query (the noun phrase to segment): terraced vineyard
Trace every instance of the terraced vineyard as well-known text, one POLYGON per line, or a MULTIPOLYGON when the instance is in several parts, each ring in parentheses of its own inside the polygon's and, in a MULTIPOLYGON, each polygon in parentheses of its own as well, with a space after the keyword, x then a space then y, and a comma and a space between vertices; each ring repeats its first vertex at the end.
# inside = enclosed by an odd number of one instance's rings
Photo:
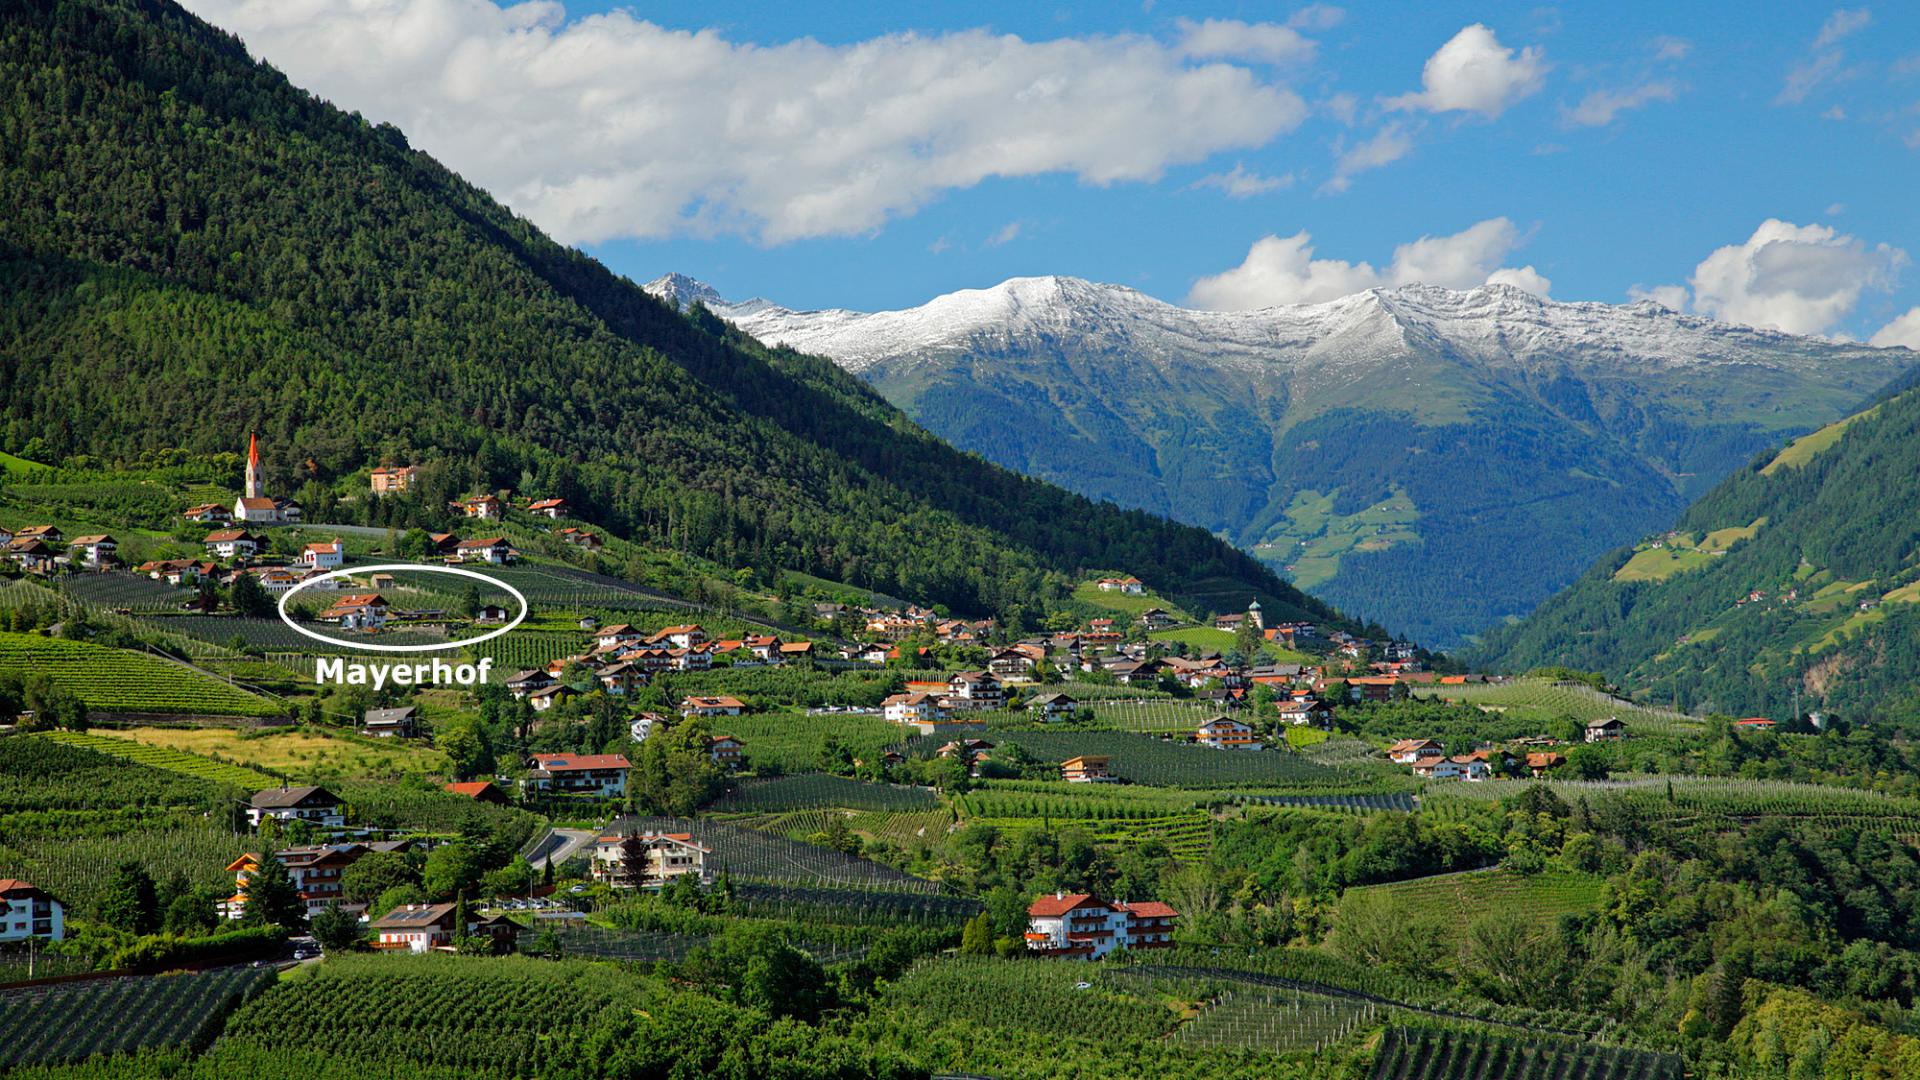
POLYGON ((1676 1056, 1631 1049, 1567 1042, 1512 1039, 1481 1032, 1420 1028, 1392 1028, 1384 1035, 1370 1080, 1467 1080, 1471 1078, 1498 1077, 1502 1080, 1679 1080, 1686 1075, 1683 1061, 1676 1056))
POLYGON ((716 812, 761 813, 832 807, 862 810, 902 812, 936 809, 941 805, 938 794, 931 789, 898 785, 868 783, 832 775, 815 773, 760 779, 746 779, 735 784, 709 808, 716 812))
POLYGON ((1441 698, 1527 718, 1538 717, 1542 722, 1567 717, 1583 722, 1606 717, 1619 717, 1629 734, 1698 734, 1706 729, 1703 720, 1670 710, 1648 707, 1602 694, 1585 685, 1524 678, 1504 683, 1423 686, 1414 691, 1417 696, 1441 698))
POLYGON ((58 731, 38 736, 67 745, 77 746, 129 760, 144 765, 253 791, 279 785, 279 778, 244 766, 218 761, 191 753, 143 744, 132 739, 99 734, 58 731))
POLYGON ((801 886, 736 883, 730 910, 735 914, 792 921, 855 925, 895 926, 904 923, 950 924, 971 918, 982 910, 981 902, 970 897, 931 894, 819 888, 801 886))
POLYGON ((58 1064, 82 1060, 96 1054, 120 1054, 139 1050, 202 1044, 234 1008, 277 976, 273 970, 238 967, 203 973, 116 979, 0 993, 0 1067, 58 1064))
POLYGON ((713 851, 706 864, 716 873, 724 870, 733 880, 903 892, 940 893, 939 883, 915 877, 884 865, 846 855, 842 852, 707 819, 679 819, 660 817, 622 817, 607 827, 608 832, 642 831, 688 833, 713 851))
POLYGON ((756 814, 721 815, 728 824, 801 840, 827 829, 831 819, 839 819, 851 832, 904 847, 937 841, 946 834, 951 824, 950 812, 944 809, 907 812, 864 812, 830 808, 756 814))
POLYGON ((1549 922, 1561 915, 1590 911, 1599 904, 1605 885, 1604 876, 1551 869, 1530 875, 1502 868, 1490 870, 1438 875, 1348 891, 1388 895, 1406 910, 1428 912, 1443 911, 1460 926, 1495 912, 1517 914, 1533 922, 1549 922))
MULTIPOLYGON (((257 618, 227 615, 195 615, 170 616, 148 620, 153 626, 178 632, 211 643, 224 644, 237 639, 249 648, 262 653, 285 652, 348 652, 354 649, 353 637, 323 623, 315 628, 317 633, 342 638, 333 642, 323 642, 303 635, 276 617, 257 618)), ((422 644, 447 642, 447 636, 436 632, 401 629, 381 632, 368 638, 383 644, 422 644)))
POLYGON ((126 572, 110 572, 76 575, 63 581, 61 588, 69 596, 82 604, 129 612, 154 612, 178 610, 182 603, 192 598, 192 591, 169 585, 145 576, 126 572))
POLYGON ((957 956, 922 961, 889 988, 887 1002, 917 1013, 991 1027, 1048 1035, 1079 1035, 1101 1032, 1126 1032, 1137 1037, 1170 1033, 1178 1019, 1171 1007, 1130 987, 1093 976, 1084 965, 1060 963, 1009 963, 998 958, 957 956))
POLYGON ((1107 755, 1114 777, 1145 785, 1172 787, 1296 786, 1303 787, 1349 785, 1361 779, 1355 770, 1330 768, 1294 753, 1279 750, 1247 751, 1216 750, 1126 733, 1037 731, 996 733, 996 741, 1018 745, 1036 760, 1057 762, 1079 755, 1107 755))
POLYGON ((272 716, 285 711, 280 704, 229 685, 174 663, 139 653, 30 634, 0 633, 0 670, 47 675, 60 688, 80 698, 92 710, 246 716, 272 716))
POLYGON ((109 880, 108 869, 130 860, 140 861, 157 881, 167 881, 178 873, 194 887, 232 888, 233 877, 224 869, 250 839, 217 822, 196 818, 186 821, 124 829, 108 835, 57 835, 42 831, 30 831, 0 839, 0 878, 27 879, 64 901, 75 912, 90 913, 109 880))
MULTIPOLYGON (((1895 823, 1920 828, 1920 800, 1858 789, 1782 781, 1709 777, 1657 776, 1605 781, 1554 781, 1548 785, 1561 799, 1605 800, 1632 813, 1642 821, 1693 820, 1734 824, 1751 819, 1774 817, 1840 824, 1866 822, 1895 823)), ((1516 794, 1532 781, 1492 781, 1472 784, 1450 783, 1431 786, 1423 797, 1424 810, 1443 820, 1467 814, 1475 804, 1516 794)))
POLYGON ((1312 1052, 1344 1042, 1357 1031, 1373 1025, 1383 1010, 1373 1003, 1294 990, 1268 990, 1248 989, 1227 991, 1180 1028, 1175 1037, 1184 1042, 1204 1047, 1235 1046, 1284 1052, 1312 1052))

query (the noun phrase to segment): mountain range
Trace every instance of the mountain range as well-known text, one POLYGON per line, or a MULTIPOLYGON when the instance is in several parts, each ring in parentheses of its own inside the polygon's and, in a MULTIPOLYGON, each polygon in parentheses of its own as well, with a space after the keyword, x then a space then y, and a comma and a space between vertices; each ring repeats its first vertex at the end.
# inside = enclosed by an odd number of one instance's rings
POLYGON ((830 362, 763 346, 702 312, 685 316, 581 253, 563 247, 407 142, 404 132, 331 107, 250 58, 242 42, 166 2, 25 0, 0 6, 0 394, 0 444, 77 472, 127 462, 206 460, 238 451, 255 430, 278 488, 318 507, 356 471, 378 464, 425 464, 450 487, 566 497, 584 519, 656 548, 702 557, 769 583, 793 570, 1026 625, 1060 602, 1086 572, 1129 572, 1199 610, 1240 610, 1254 597, 1279 614, 1339 622, 1339 616, 1205 530, 1093 502, 950 448, 830 362))
POLYGON ((1574 584, 1524 620, 1489 634, 1474 659, 1497 668, 1520 669, 1547 662, 1597 670, 1660 703, 1739 716, 1757 714, 1783 721, 1811 710, 1833 710, 1846 719, 1920 720, 1920 452, 1920 391, 1897 387, 1880 401, 1752 463, 1690 507, 1673 528, 1607 554, 1574 584))
POLYGON ((703 307, 767 344, 834 359, 938 435, 999 463, 1097 498, 1198 524, 1246 548, 1319 597, 1432 645, 1454 646, 1533 609, 1606 551, 1669 524, 1689 503, 1760 452, 1844 415, 1919 358, 1908 350, 1884 350, 1725 324, 1644 301, 1627 305, 1551 302, 1501 284, 1460 291, 1417 285, 1371 290, 1329 302, 1232 313, 1183 309, 1127 288, 1064 277, 1019 278, 894 312, 793 311, 763 299, 732 303, 701 282, 673 273, 646 286, 657 297, 703 307))

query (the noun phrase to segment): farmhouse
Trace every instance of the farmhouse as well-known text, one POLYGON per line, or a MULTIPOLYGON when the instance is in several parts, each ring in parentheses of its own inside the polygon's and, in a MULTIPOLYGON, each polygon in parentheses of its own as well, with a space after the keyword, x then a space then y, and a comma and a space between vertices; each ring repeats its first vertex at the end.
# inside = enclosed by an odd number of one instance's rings
POLYGON ((8 878, 0 880, 0 943, 22 942, 31 939, 59 941, 65 938, 65 909, 63 904, 49 894, 24 880, 8 878))
POLYGON ((249 824, 256 828, 268 817, 284 822, 302 820, 318 825, 336 827, 346 825, 342 801, 322 786, 282 787, 258 792, 252 797, 247 814, 249 824))
POLYGON ((566 499, 554 498, 533 501, 528 505, 528 510, 531 514, 552 519, 560 519, 570 516, 570 508, 566 499))
POLYGON ((739 738, 729 735, 715 735, 707 737, 706 744, 708 755, 716 765, 730 770, 738 768, 742 763, 743 742, 739 738))
POLYGON ((542 753, 532 755, 524 783, 535 790, 545 793, 587 794, 603 797, 620 797, 625 795, 630 764, 626 756, 617 754, 579 755, 542 753))
POLYGON ((299 564, 323 572, 339 569, 344 563, 344 544, 340 539, 335 538, 329 542, 320 544, 308 544, 304 546, 299 559, 299 564))
POLYGON ((181 516, 197 523, 210 524, 226 524, 232 521, 230 510, 222 504, 200 504, 186 509, 181 516))
POLYGON ((7 556, 28 571, 42 571, 52 568, 55 557, 55 551, 47 542, 34 538, 17 537, 7 544, 7 556))
POLYGON ((596 534, 573 527, 564 527, 553 534, 565 543, 591 550, 601 550, 604 546, 604 541, 596 534))
POLYGON ((687 624, 667 627, 647 637, 645 642, 650 645, 665 645, 680 649, 690 649, 703 644, 708 640, 708 636, 702 627, 696 624, 687 624))
POLYGON ((509 543, 502 536, 460 540, 454 545, 453 562, 479 562, 494 565, 504 565, 513 561, 516 554, 509 543))
POLYGON ((1436 757, 1444 754, 1444 747, 1438 741, 1431 739, 1406 739, 1394 743, 1387 751, 1389 759, 1399 764, 1412 764, 1424 757, 1436 757))
POLYGON ((1088 755, 1070 758, 1063 762, 1061 766, 1063 780, 1070 783, 1110 782, 1114 779, 1109 772, 1109 757, 1088 755))
POLYGON ((261 539, 243 529, 225 529, 210 532, 203 542, 211 556, 224 559, 249 557, 257 553, 262 543, 261 539))
POLYGON ((1536 778, 1544 776, 1553 769, 1565 764, 1566 758, 1562 754, 1555 752, 1534 752, 1526 755, 1526 765, 1531 775, 1536 778))
POLYGON ((1102 592, 1116 592, 1125 595, 1142 595, 1145 591, 1145 584, 1139 579, 1130 575, 1125 577, 1100 579, 1097 583, 1097 588, 1102 592))
POLYGON ((450 793, 463 796, 478 802, 483 802, 501 806, 509 805, 510 801, 505 793, 490 781, 470 781, 468 782, 449 782, 444 785, 444 789, 450 793))
POLYGON ((528 691, 524 696, 531 706, 536 712, 548 710, 576 696, 577 692, 570 687, 556 681, 528 691))
POLYGON ((451 508, 461 513, 464 517, 480 520, 500 520, 504 513, 504 506, 500 499, 489 493, 451 504, 451 508))
POLYGON ((511 696, 517 700, 526 698, 536 691, 555 685, 557 681, 554 676, 543 670, 530 669, 518 672, 509 678, 505 685, 511 696))
POLYGON ((737 698, 726 696, 693 696, 683 700, 681 704, 681 714, 687 717, 705 717, 738 716, 745 710, 745 704, 737 698))
POLYGON ((602 834, 597 838, 590 863, 593 878, 620 887, 659 887, 682 875, 693 875, 695 880, 704 883, 707 879, 706 860, 712 849, 697 842, 687 833, 616 833, 602 834), (628 869, 627 859, 644 854, 645 869, 637 883, 628 869))
POLYGON ((1624 738, 1624 725, 1616 716, 1589 720, 1584 727, 1584 741, 1589 744, 1624 738))
POLYGON ((377 630, 385 625, 390 615, 390 609, 384 597, 376 593, 366 594, 350 594, 337 598, 331 606, 320 613, 317 617, 320 621, 340 624, 342 630, 377 630))
POLYGON ((452 903, 430 905, 405 904, 370 925, 377 935, 375 949, 418 953, 453 950, 455 936, 492 937, 497 951, 512 947, 519 927, 504 916, 467 916, 467 925, 456 934, 455 926, 460 905, 452 903))
POLYGON ((1139 621, 1146 630, 1153 631, 1168 629, 1176 624, 1174 618, 1165 610, 1157 607, 1148 609, 1139 616, 1139 621))
POLYGON ((1036 696, 1027 705, 1028 712, 1039 716, 1042 720, 1050 722, 1071 717, 1078 710, 1078 702, 1073 698, 1063 693, 1054 692, 1036 696))
POLYGON ((361 735, 371 737, 389 737, 412 738, 417 732, 417 707, 409 706, 402 708, 372 709, 364 712, 361 735))
POLYGON ((1263 748, 1261 742, 1250 725, 1227 716, 1219 716, 1200 725, 1197 730, 1195 740, 1199 745, 1217 749, 1234 749, 1259 750, 1263 748))
POLYGON ((98 534, 78 537, 69 542, 69 549, 79 555, 82 562, 86 565, 97 567, 112 562, 117 548, 117 541, 109 535, 98 534))
POLYGON ((1029 926, 1024 938, 1030 951, 1045 957, 1097 959, 1116 949, 1162 948, 1171 946, 1173 924, 1179 913, 1163 902, 1110 902, 1092 895, 1058 892, 1035 901, 1028 909, 1029 926))
POLYGON ((883 702, 884 717, 889 721, 897 723, 934 723, 945 719, 947 714, 936 695, 924 692, 910 692, 889 696, 883 702))

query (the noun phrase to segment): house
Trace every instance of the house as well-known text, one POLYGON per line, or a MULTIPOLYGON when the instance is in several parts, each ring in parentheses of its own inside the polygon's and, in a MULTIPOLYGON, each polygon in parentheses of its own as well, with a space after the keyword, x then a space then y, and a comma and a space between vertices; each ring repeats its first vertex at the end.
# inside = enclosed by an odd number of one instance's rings
POLYGON ((56 545, 61 544, 64 538, 64 534, 57 526, 48 525, 25 526, 12 535, 15 540, 38 540, 50 545, 56 545))
POLYGON ((243 529, 223 529, 210 532, 203 542, 210 555, 221 559, 250 557, 258 552, 262 544, 261 539, 243 529))
POLYGON ((474 615, 474 622, 478 625, 497 625, 506 623, 511 615, 509 611, 505 606, 494 604, 485 604, 480 606, 474 615))
POLYGON ((443 787, 447 792, 469 798, 475 801, 505 806, 511 804, 507 795, 491 782, 492 781, 448 782, 443 787))
POLYGON ((667 718, 662 714, 651 712, 641 712, 630 722, 629 729, 630 737, 636 742, 644 742, 656 726, 660 726, 664 729, 668 722, 667 718))
POLYGON ((360 733, 364 736, 412 738, 417 732, 417 707, 410 706, 401 708, 371 709, 364 713, 360 733))
POLYGON ((883 700, 883 714, 888 721, 899 723, 931 723, 943 721, 948 714, 937 695, 925 692, 909 692, 890 696, 883 700))
POLYGON ((558 680, 544 670, 529 669, 517 672, 506 681, 505 685, 510 695, 517 700, 527 698, 534 692, 555 685, 558 680))
POLYGON ((504 565, 513 561, 516 554, 504 537, 491 537, 462 540, 454 544, 453 559, 457 562, 481 562, 494 565, 504 565))
POLYGON ((196 584, 203 574, 211 572, 212 564, 202 564, 196 560, 180 559, 146 561, 135 568, 135 572, 144 574, 154 580, 165 581, 168 585, 183 586, 196 584))
POLYGON ((1736 729, 1752 731, 1759 730, 1773 730, 1777 725, 1773 719, 1758 717, 1751 717, 1734 721, 1732 725, 1736 729))
POLYGON ((1166 610, 1155 607, 1141 613, 1138 620, 1147 631, 1154 631, 1168 629, 1176 625, 1176 621, 1166 610))
POLYGON ((624 696, 649 684, 651 676, 642 665, 630 662, 617 662, 600 669, 595 676, 597 681, 607 693, 618 696, 624 696))
POLYGON ((117 548, 117 541, 109 535, 98 534, 78 537, 69 542, 69 549, 78 554, 85 565, 98 567, 112 562, 117 548))
POLYGON ((337 598, 331 606, 320 613, 317 617, 322 622, 338 623, 343 630, 378 630, 386 624, 390 615, 390 609, 384 597, 376 593, 364 594, 350 594, 337 598))
POLYGON ((696 624, 687 624, 667 627, 647 637, 645 642, 650 645, 665 645, 680 649, 690 649, 703 644, 708 640, 708 636, 702 627, 696 624))
POLYGON ((222 504, 200 504, 186 509, 181 515, 192 522, 207 524, 229 524, 232 519, 230 510, 222 504))
POLYGON ((1092 895, 1056 893, 1036 900, 1028 909, 1029 925, 1025 938, 1029 950, 1041 956, 1086 959, 1097 959, 1117 949, 1163 948, 1171 946, 1173 924, 1179 913, 1163 902, 1112 903, 1092 895))
POLYGON ((1526 755, 1526 766, 1533 777, 1538 778, 1544 776, 1551 770, 1565 764, 1566 758, 1562 754, 1555 752, 1533 752, 1526 755))
POLYGON ((1432 739, 1408 739, 1398 741, 1388 748, 1387 754, 1390 760, 1403 764, 1411 764, 1425 757, 1441 756, 1445 753, 1442 744, 1432 739))
MULTIPOLYGON (((401 851, 410 845, 408 840, 372 844, 349 843, 293 847, 276 852, 276 856, 283 865, 309 916, 314 915, 343 899, 343 871, 371 851, 401 851)), ((235 874, 235 893, 218 904, 227 919, 241 919, 247 902, 246 883, 259 868, 261 854, 247 851, 227 866, 227 872, 235 874)))
POLYGON ((1000 679, 1023 678, 1031 675, 1038 663, 1045 658, 1045 647, 1026 645, 1015 645, 997 652, 990 658, 988 669, 993 676, 1000 679))
POLYGON ((1412 771, 1417 776, 1429 779, 1461 779, 1465 774, 1465 768, 1455 759, 1438 755, 1421 757, 1412 763, 1412 771))
POLYGON ((998 679, 989 672, 974 671, 957 673, 948 680, 947 708, 959 710, 989 710, 1002 708, 1005 703, 1005 694, 998 679))
POLYGON ((995 747, 994 743, 985 739, 971 738, 964 738, 945 743, 936 750, 936 756, 943 759, 957 759, 969 765, 995 747))
POLYGON ((1589 720, 1584 727, 1584 741, 1589 744, 1624 738, 1624 725, 1616 716, 1589 720))
POLYGON ((729 735, 714 735, 707 738, 706 743, 709 757, 716 765, 730 770, 737 768, 742 764, 743 743, 739 738, 729 735))
POLYGON ((428 533, 428 539, 434 554, 445 556, 452 555, 459 538, 454 533, 436 533, 428 533))
POLYGON ((1493 766, 1485 751, 1479 751, 1472 754, 1456 756, 1450 759, 1460 770, 1460 778, 1470 782, 1481 782, 1492 779, 1494 772, 1493 766))
POLYGON ((492 938, 498 952, 513 946, 519 926, 504 916, 476 916, 469 911, 466 926, 456 933, 455 925, 461 905, 453 903, 425 905, 408 904, 395 909, 370 925, 377 935, 374 949, 420 953, 452 950, 457 936, 492 938))
POLYGON ((1115 592, 1125 595, 1142 595, 1145 591, 1144 583, 1136 577, 1130 575, 1125 577, 1100 579, 1096 584, 1100 592, 1115 592))
POLYGON ((247 814, 249 825, 257 828, 265 818, 273 818, 283 822, 302 820, 318 825, 338 827, 345 825, 344 807, 340 799, 323 787, 315 786, 283 787, 259 791, 252 797, 247 814))
POLYGON ((1089 755, 1070 758, 1063 762, 1061 766, 1063 780, 1072 783, 1108 782, 1114 779, 1111 775, 1109 768, 1110 759, 1106 756, 1095 756, 1089 755))
POLYGON ((25 880, 6 878, 0 880, 0 945, 30 940, 61 941, 65 936, 65 907, 60 901, 25 880))
POLYGON ((694 696, 683 699, 681 706, 682 715, 688 717, 705 717, 738 716, 745 710, 745 704, 737 698, 726 696, 694 696))
POLYGON ((460 512, 464 517, 480 520, 500 520, 504 514, 504 505, 501 500, 489 493, 451 504, 451 508, 460 512))
POLYGON ((409 465, 401 467, 382 467, 373 469, 370 478, 371 491, 375 496, 407 491, 412 487, 420 471, 418 466, 409 465))
POLYGON ((305 545, 299 558, 299 564, 323 572, 339 569, 344 563, 344 544, 338 537, 326 543, 305 545))
POLYGON ((573 527, 565 527, 553 534, 563 542, 592 551, 602 550, 605 541, 596 534, 573 527))
POLYGON ((1334 713, 1332 707, 1315 697, 1305 696, 1275 703, 1280 722, 1298 726, 1314 726, 1331 729, 1334 713))
POLYGON ((708 877, 706 861, 712 850, 685 833, 659 833, 653 832, 627 833, 611 832, 597 838, 590 861, 592 875, 595 880, 608 882, 616 887, 633 887, 634 881, 627 868, 627 860, 636 847, 645 855, 646 864, 641 887, 651 888, 666 885, 670 880, 691 874, 697 882, 705 883, 708 877))
POLYGON ((528 510, 531 514, 557 520, 570 516, 570 508, 568 502, 564 499, 554 498, 534 501, 529 504, 528 510))
POLYGON ((1250 725, 1227 716, 1219 716, 1198 726, 1195 740, 1199 745, 1217 749, 1234 749, 1261 750, 1263 746, 1250 725))
POLYGON ((56 556, 54 548, 40 539, 28 537, 17 537, 7 544, 7 556, 28 571, 45 571, 52 567, 56 556))
POLYGON ((534 689, 523 695, 535 712, 546 711, 576 696, 577 692, 571 687, 556 681, 534 689))
POLYGON ((625 795, 630 765, 626 756, 617 754, 581 755, 543 753, 532 755, 527 780, 528 785, 541 792, 597 795, 601 797, 620 797, 625 795))
POLYGON ((619 645, 639 643, 646 637, 644 632, 628 624, 617 623, 594 630, 591 636, 597 646, 604 648, 612 648, 619 645))
POLYGON ((1078 711, 1079 703, 1067 694, 1054 692, 1039 695, 1030 700, 1027 706, 1027 712, 1037 714, 1043 721, 1051 722, 1071 717, 1078 711))

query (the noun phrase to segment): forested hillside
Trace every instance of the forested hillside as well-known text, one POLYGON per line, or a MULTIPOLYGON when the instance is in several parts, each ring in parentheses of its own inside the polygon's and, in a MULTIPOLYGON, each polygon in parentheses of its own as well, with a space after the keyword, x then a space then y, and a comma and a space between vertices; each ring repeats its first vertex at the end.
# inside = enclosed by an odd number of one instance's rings
POLYGON ((1611 554, 1534 615, 1487 638, 1479 658, 1497 667, 1520 668, 1551 662, 1604 671, 1646 697, 1687 708, 1788 718, 1797 696, 1802 710, 1829 709, 1855 720, 1920 718, 1920 466, 1920 391, 1901 391, 1857 415, 1797 440, 1780 453, 1765 455, 1692 506, 1671 533, 1611 554))
POLYGON ((826 360, 769 352, 710 317, 685 317, 580 253, 563 248, 419 151, 396 129, 334 110, 248 58, 241 43, 169 4, 118 0, 8 3, 0 20, 0 270, 8 284, 0 315, 0 446, 65 464, 114 463, 170 446, 202 454, 236 449, 256 429, 281 492, 378 463, 437 462, 464 484, 569 498, 590 519, 638 539, 765 572, 794 569, 981 613, 1035 614, 1083 569, 1127 569, 1168 594, 1258 596, 1273 612, 1334 616, 1207 532, 1095 503, 952 450, 826 360))

